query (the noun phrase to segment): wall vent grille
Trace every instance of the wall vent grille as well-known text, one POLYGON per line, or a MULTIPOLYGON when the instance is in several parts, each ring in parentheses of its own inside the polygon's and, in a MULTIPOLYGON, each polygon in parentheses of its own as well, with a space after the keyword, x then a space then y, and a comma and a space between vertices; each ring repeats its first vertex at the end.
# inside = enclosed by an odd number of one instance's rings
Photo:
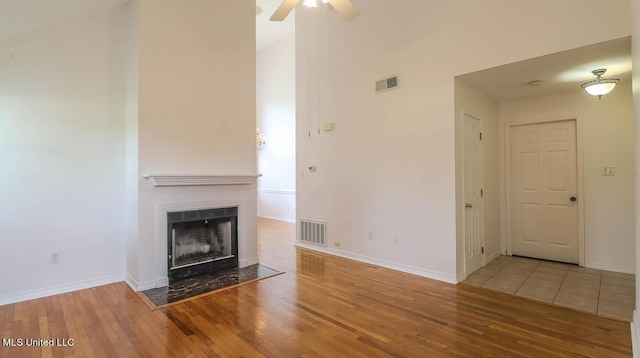
POLYGON ((375 92, 378 93, 384 92, 390 90, 397 88, 399 85, 398 75, 394 75, 394 76, 384 79, 375 82, 375 92))
POLYGON ((300 219, 300 240, 301 242, 313 244, 326 247, 326 223, 324 222, 310 220, 304 219, 300 219))

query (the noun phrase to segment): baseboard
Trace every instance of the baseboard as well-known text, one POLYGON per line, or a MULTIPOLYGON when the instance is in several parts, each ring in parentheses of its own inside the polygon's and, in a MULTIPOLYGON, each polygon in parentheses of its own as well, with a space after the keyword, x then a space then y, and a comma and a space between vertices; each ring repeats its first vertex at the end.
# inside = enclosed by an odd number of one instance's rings
POLYGON ((88 280, 83 280, 65 284, 46 287, 44 288, 25 291, 0 296, 0 305, 10 304, 60 294, 104 285, 123 281, 124 278, 120 275, 110 275, 88 280))
POLYGON ((630 323, 631 329, 631 334, 633 357, 636 358, 640 358, 640 318, 638 315, 637 310, 634 309, 632 322, 630 323))
POLYGON ((296 222, 295 218, 291 219, 287 218, 275 217, 263 215, 258 215, 259 218, 262 218, 274 220, 287 222, 292 223, 296 223, 296 222))
POLYGON ((156 280, 152 280, 148 281, 142 282, 138 285, 138 287, 137 291, 143 291, 159 287, 163 287, 164 286, 159 286, 156 284, 156 280))
POLYGON ((631 274, 635 274, 635 268, 631 268, 613 265, 604 264, 590 263, 585 263, 585 267, 589 268, 615 272, 631 274))
POLYGON ((299 242, 295 242, 295 246, 321 252, 328 254, 345 258, 382 267, 423 277, 453 284, 457 284, 457 276, 453 274, 449 274, 435 271, 427 270, 413 266, 400 264, 363 255, 351 253, 299 242))
POLYGON ((164 287, 169 285, 169 277, 167 276, 162 276, 164 277, 160 277, 156 278, 155 283, 155 288, 160 287, 164 287))
POLYGON ((293 195, 297 194, 296 193, 296 190, 270 189, 258 189, 258 193, 273 194, 293 195))
POLYGON ((239 267, 242 268, 257 264, 259 263, 259 259, 258 257, 254 257, 256 258, 244 259, 239 260, 239 267))
POLYGON ((129 285, 132 290, 136 291, 142 291, 159 287, 168 286, 168 277, 159 278, 155 280, 150 280, 142 282, 139 282, 129 275, 126 275, 125 282, 129 285), (162 283, 166 281, 166 283, 162 283))
POLYGON ((457 283, 464 281, 467 277, 467 276, 466 272, 460 272, 462 273, 458 273, 457 277, 456 280, 457 278, 457 283))
POLYGON ((139 287, 137 280, 134 279, 131 275, 127 274, 125 278, 125 283, 134 291, 138 291, 138 285, 139 287))

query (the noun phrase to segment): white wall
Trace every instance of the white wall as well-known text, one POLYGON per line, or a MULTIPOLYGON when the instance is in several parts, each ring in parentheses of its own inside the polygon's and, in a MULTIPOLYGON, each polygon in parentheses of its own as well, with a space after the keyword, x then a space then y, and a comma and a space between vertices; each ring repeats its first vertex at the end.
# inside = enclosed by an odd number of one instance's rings
MULTIPOLYGON (((463 170, 464 160, 464 143, 462 121, 463 112, 481 120, 483 137, 482 143, 483 147, 483 169, 484 173, 483 182, 484 198, 483 202, 484 208, 484 236, 485 258, 487 263, 504 252, 501 247, 500 216, 500 201, 501 197, 499 168, 500 164, 499 150, 498 103, 462 81, 456 78, 455 82, 456 134, 457 155, 456 164, 456 170, 459 174, 463 170)), ((463 272, 471 274, 465 271, 464 240, 463 230, 458 230, 456 234, 457 242, 457 273, 459 277, 463 272)), ((456 220, 459 222, 463 220, 464 200, 464 187, 463 176, 457 175, 456 189, 457 201, 456 220)))
POLYGON ((123 280, 125 276, 135 289, 154 284, 158 276, 158 262, 166 262, 166 256, 158 257, 156 205, 174 202, 203 203, 234 203, 239 205, 239 257, 241 265, 257 262, 256 214, 256 184, 205 187, 156 188, 142 178, 142 173, 165 174, 256 175, 255 126, 255 3, 250 0, 228 2, 179 4, 172 1, 141 0, 117 7, 103 13, 53 26, 0 43, 0 188, 1 238, 4 249, 0 253, 0 304, 123 280), (51 252, 61 252, 60 264, 49 264, 51 252))
POLYGON ((256 203, 256 184, 194 187, 155 187, 148 181, 142 178, 142 174, 209 175, 255 175, 257 165, 255 144, 256 104, 255 2, 250 0, 203 2, 177 2, 170 0, 140 0, 137 4, 137 55, 130 58, 137 62, 138 76, 137 118, 128 118, 133 127, 137 124, 137 143, 129 143, 138 147, 137 177, 129 177, 128 185, 138 185, 137 242, 129 246, 129 263, 127 281, 135 290, 155 287, 166 275, 166 256, 161 255, 161 248, 166 248, 166 235, 163 243, 158 242, 156 208, 167 203, 232 202, 239 203, 238 233, 240 265, 257 262, 256 203))
MULTIPOLYGON (((640 138, 640 2, 633 0, 631 15, 633 24, 632 37, 633 89, 633 94, 635 113, 635 128, 636 138, 640 138)), ((640 323, 636 308, 640 307, 640 224, 640 194, 640 190, 636 190, 635 208, 636 236, 635 246, 636 288, 636 307, 631 325, 633 349, 634 357, 640 357, 640 323)), ((636 139, 636 172, 638 169, 638 158, 640 158, 640 142, 636 139)), ((636 188, 640 187, 640 178, 637 174, 635 180, 636 188)))
POLYGON ((264 149, 258 152, 258 172, 263 175, 258 181, 258 216, 293 222, 295 222, 295 149, 295 47, 295 34, 292 34, 257 53, 257 78, 256 85, 257 119, 258 127, 266 140, 266 145, 264 149))
POLYGON ((255 126, 255 6, 251 0, 183 3, 167 0, 141 0, 139 12, 139 162, 141 172, 183 173, 187 172, 228 174, 256 173, 255 126), (247 18, 246 12, 251 8, 254 13, 254 18, 247 18))
POLYGON ((125 251, 123 234, 124 188, 124 66, 126 18, 124 8, 119 6, 103 13, 66 22, 0 42, 0 172, 0 246, 0 304, 17 301, 123 280, 125 251), (60 252, 60 264, 51 264, 49 255, 54 252, 60 252))
POLYGON ((320 11, 299 7, 296 14, 297 169, 315 164, 317 171, 313 173, 297 170, 297 217, 326 221, 331 252, 377 263, 452 282, 456 282, 456 233, 462 229, 456 221, 455 121, 454 86, 453 78, 457 75, 629 35, 629 2, 625 0, 610 1, 605 8, 597 0, 581 0, 517 2, 507 0, 483 1, 464 0, 437 3, 403 0, 353 1, 363 15, 351 22, 345 22, 333 11, 320 11), (375 81, 393 74, 400 75, 400 88, 376 96, 373 90, 375 81), (327 122, 336 122, 336 131, 317 134, 317 129, 327 122), (399 238, 399 246, 392 245, 394 235, 399 238))
MULTIPOLYGON (((583 148, 583 156, 584 198, 579 198, 584 204, 585 267, 632 273, 635 272, 634 242, 635 218, 634 197, 635 187, 634 180, 635 172, 633 107, 631 83, 620 83, 612 92, 599 100, 580 89, 570 93, 504 102, 499 105, 501 129, 505 129, 503 123, 512 124, 549 120, 577 119, 579 139, 583 148), (615 177, 602 176, 603 166, 616 166, 615 177)), ((501 144, 501 158, 505 158, 505 146, 501 144)))
POLYGON ((126 73, 126 89, 125 94, 126 98, 125 109, 126 118, 125 133, 125 228, 126 254, 126 272, 131 277, 138 277, 138 254, 139 250, 138 239, 138 160, 139 156, 138 151, 139 143, 138 134, 138 79, 139 75, 138 68, 138 47, 139 7, 138 0, 133 0, 127 7, 127 27, 128 31, 125 73, 126 73))

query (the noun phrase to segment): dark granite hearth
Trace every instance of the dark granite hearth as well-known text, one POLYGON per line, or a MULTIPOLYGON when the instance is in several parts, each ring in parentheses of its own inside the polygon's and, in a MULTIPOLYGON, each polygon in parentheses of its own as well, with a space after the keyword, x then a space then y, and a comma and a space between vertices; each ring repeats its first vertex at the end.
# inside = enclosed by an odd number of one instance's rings
POLYGON ((153 309, 166 305, 225 288, 242 284, 277 275, 283 273, 257 264, 243 268, 235 268, 213 273, 190 278, 171 283, 169 286, 142 291, 142 293, 149 302, 154 305, 153 309))

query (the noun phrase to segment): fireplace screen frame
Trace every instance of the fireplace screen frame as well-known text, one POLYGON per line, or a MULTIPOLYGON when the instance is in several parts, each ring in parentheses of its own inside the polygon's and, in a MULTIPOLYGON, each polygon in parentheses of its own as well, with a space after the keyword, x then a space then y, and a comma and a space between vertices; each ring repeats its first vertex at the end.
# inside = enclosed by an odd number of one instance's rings
POLYGON ((223 208, 216 208, 195 210, 167 212, 167 247, 168 253, 167 262, 169 283, 191 277, 238 267, 238 207, 225 207, 223 208), (230 222, 230 246, 229 255, 221 257, 209 258, 202 261, 188 263, 183 265, 175 266, 174 237, 174 225, 186 223, 194 222, 207 221, 216 223, 223 222, 230 222))

